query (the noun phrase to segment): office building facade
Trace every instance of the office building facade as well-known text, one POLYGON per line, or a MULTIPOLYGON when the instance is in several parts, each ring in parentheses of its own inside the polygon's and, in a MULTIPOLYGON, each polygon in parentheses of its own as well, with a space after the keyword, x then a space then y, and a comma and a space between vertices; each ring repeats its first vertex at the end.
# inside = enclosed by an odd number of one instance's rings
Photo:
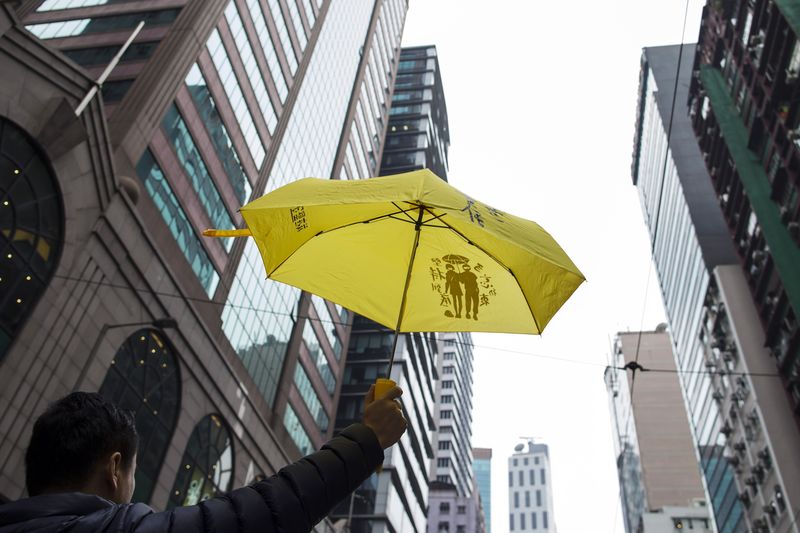
POLYGON ((509 531, 546 533, 556 531, 554 520, 552 490, 552 480, 549 456, 549 450, 546 444, 535 443, 531 440, 527 444, 527 448, 523 445, 518 445, 516 451, 508 459, 509 527, 509 531))
POLYGON ((492 505, 491 488, 491 470, 492 448, 473 448, 473 470, 478 491, 480 496, 481 508, 485 518, 486 532, 491 533, 491 509, 492 505))
POLYGON ((487 531, 483 515, 480 508, 480 498, 476 497, 459 495, 455 485, 433 481, 431 485, 428 516, 428 531, 435 533, 443 532, 466 533, 483 533, 487 531))
POLYGON ((740 261, 740 239, 732 232, 729 219, 747 219, 746 228, 759 240, 758 219, 739 198, 735 216, 727 204, 729 196, 719 194, 718 168, 708 162, 722 153, 719 143, 711 153, 706 135, 713 133, 715 125, 709 120, 707 129, 697 127, 700 118, 713 117, 711 98, 696 96, 698 80, 715 74, 692 67, 692 57, 706 57, 706 22, 698 46, 648 48, 644 50, 632 177, 640 192, 670 327, 670 332, 709 505, 719 531, 764 531, 781 523, 790 524, 794 502, 796 459, 782 450, 797 446, 797 430, 790 403, 775 397, 775 383, 767 384, 746 373, 754 367, 763 368, 761 344, 769 344, 768 330, 749 327, 738 317, 747 316, 758 306, 757 298, 742 296, 742 285, 731 270, 746 274, 740 261), (719 304, 720 294, 730 294, 734 307, 719 304), (738 329, 727 320, 735 313, 738 329), (758 432, 746 430, 757 424, 758 432))
POLYGON ((0 375, 7 410, 2 414, 0 493, 7 499, 24 495, 23 455, 30 429, 29 423, 47 404, 73 389, 97 390, 135 411, 144 436, 137 499, 159 508, 190 503, 277 470, 288 461, 314 449, 332 435, 351 317, 339 306, 264 279, 263 266, 253 242, 201 238, 201 229, 240 227, 239 205, 298 177, 369 177, 377 172, 407 5, 403 0, 347 2, 270 0, 130 3, 47 0, 2 7, 3 110, 4 164, 14 181, 3 180, 3 199, 17 217, 3 218, 4 279, 14 297, 2 299, 0 375), (141 20, 146 23, 97 96, 76 117, 76 109, 98 75, 141 20), (36 197, 32 222, 18 215, 36 197), (194 453, 196 440, 212 449, 194 453), (355 167, 366 168, 365 176, 348 174, 355 167))
POLYGON ((644 525, 646 513, 663 513, 666 508, 699 508, 691 514, 705 518, 707 525, 710 521, 705 505, 705 495, 695 454, 694 447, 672 349, 671 340, 664 325, 655 331, 618 333, 615 339, 612 365, 606 369, 605 380, 608 391, 625 529, 629 533, 650 532, 644 525), (665 370, 658 373, 640 373, 636 376, 632 396, 630 379, 623 367, 636 359, 644 367, 665 370))
MULTIPOLYGON (((427 509, 429 492, 428 469, 433 455, 434 401, 435 365, 439 355, 435 333, 408 333, 399 335, 390 377, 403 389, 402 406, 409 426, 398 444, 387 450, 382 471, 374 474, 334 510, 331 517, 335 521, 344 520, 351 531, 377 533, 395 531, 423 533, 427 526, 427 509)), ((364 395, 377 378, 386 376, 395 332, 357 314, 354 319, 336 422, 337 428, 342 428, 362 418, 364 395)))

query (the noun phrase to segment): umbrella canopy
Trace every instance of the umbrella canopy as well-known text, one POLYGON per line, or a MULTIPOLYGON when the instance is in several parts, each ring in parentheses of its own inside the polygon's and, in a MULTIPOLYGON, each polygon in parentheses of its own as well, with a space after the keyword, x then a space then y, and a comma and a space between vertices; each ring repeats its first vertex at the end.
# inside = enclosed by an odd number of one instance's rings
POLYGON ((554 239, 536 223, 495 209, 460 192, 427 169, 391 176, 353 181, 304 178, 280 188, 240 208, 249 230, 228 231, 208 230, 206 236, 253 235, 263 259, 268 277, 297 287, 326 298, 396 331, 476 331, 538 334, 585 278, 554 239))

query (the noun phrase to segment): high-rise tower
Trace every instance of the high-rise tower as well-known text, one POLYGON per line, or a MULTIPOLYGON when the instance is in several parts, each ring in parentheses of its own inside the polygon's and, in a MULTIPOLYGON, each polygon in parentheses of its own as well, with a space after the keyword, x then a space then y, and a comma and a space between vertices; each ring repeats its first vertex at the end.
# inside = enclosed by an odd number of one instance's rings
POLYGON ((546 533, 556 531, 553 512, 552 481, 549 456, 549 450, 546 444, 535 443, 531 439, 526 445, 519 444, 514 453, 508 459, 509 523, 509 531, 546 533))

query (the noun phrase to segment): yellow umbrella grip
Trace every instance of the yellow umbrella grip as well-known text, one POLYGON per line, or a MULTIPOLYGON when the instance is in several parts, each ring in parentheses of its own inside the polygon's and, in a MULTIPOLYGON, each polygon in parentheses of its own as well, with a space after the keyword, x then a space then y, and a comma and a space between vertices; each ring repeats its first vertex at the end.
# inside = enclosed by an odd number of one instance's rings
POLYGON ((244 228, 242 229, 225 230, 215 229, 207 229, 202 232, 203 236, 210 237, 217 237, 221 238, 228 237, 248 237, 253 236, 248 228, 244 228))
POLYGON ((378 378, 375 383, 375 400, 382 398, 387 392, 397 385, 396 382, 390 379, 382 378, 378 378))

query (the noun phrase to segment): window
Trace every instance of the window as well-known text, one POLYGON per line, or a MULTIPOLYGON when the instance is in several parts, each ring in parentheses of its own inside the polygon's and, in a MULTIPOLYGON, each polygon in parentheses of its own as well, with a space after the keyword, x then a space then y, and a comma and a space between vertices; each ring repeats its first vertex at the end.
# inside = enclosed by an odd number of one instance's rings
POLYGON ((444 410, 440 412, 442 420, 443 419, 451 419, 452 417, 452 411, 450 410, 444 410))
POLYGON ((311 360, 315 362, 316 367, 320 374, 328 392, 332 394, 335 390, 336 386, 336 380, 326 356, 320 345, 319 340, 310 321, 306 319, 302 334, 303 339, 309 352, 311 360))
POLYGON ((519 485, 522 486, 524 485, 524 471, 520 470, 518 473, 518 475, 519 485))
POLYGON ((531 529, 537 529, 537 514, 536 512, 532 512, 531 515, 531 529))
POLYGON ((542 505, 541 490, 537 490, 536 493, 536 504, 537 506, 541 506, 542 505))
POLYGON ((310 438, 295 412, 291 404, 287 404, 284 416, 284 425, 287 431, 302 455, 307 455, 314 451, 312 443, 310 438))
POLYGON ((513 513, 509 515, 509 529, 510 531, 514 531, 514 517, 513 513))
POLYGON ((173 508, 177 506, 192 505, 229 491, 233 480, 233 467, 234 461, 231 435, 226 423, 218 414, 206 415, 198 422, 191 434, 178 469, 175 482, 168 503, 168 508, 173 508))
POLYGON ((523 459, 523 463, 526 467, 528 465, 529 461, 529 460, 527 457, 523 459))
POLYGON ((453 388, 453 384, 454 382, 450 380, 448 380, 442 382, 442 388, 444 389, 448 389, 453 388))
MULTIPOLYGON (((63 54, 82 66, 99 65, 106 66, 113 58, 120 49, 119 45, 106 46, 82 48, 70 50, 63 50, 63 54)), ((148 59, 155 50, 159 43, 159 41, 132 43, 122 56, 120 62, 140 61, 148 59)))
POLYGON ((526 491, 525 494, 525 505, 526 507, 530 507, 531 503, 530 495, 530 491, 526 491))
POLYGON ((314 389, 311 380, 299 360, 295 369, 294 383, 299 393, 309 412, 315 420, 322 432, 326 432, 328 428, 329 418, 318 395, 314 389))
POLYGON ((140 21, 145 21, 145 27, 149 28, 169 24, 175 20, 180 10, 176 9, 167 9, 169 10, 139 12, 128 14, 61 21, 57 22, 28 25, 25 28, 41 39, 47 39, 69 37, 99 33, 111 32, 119 30, 129 30, 137 26, 140 21))
POLYGON ((461 515, 467 514, 466 513, 466 506, 464 505, 459 505, 457 508, 457 513, 461 515))
POLYGON ((526 527, 525 517, 525 513, 520 513, 520 529, 524 530, 526 527))
POLYGON ((547 511, 543 511, 542 516, 542 525, 543 529, 547 529, 549 527, 548 524, 548 515, 547 511))
POLYGON ((184 81, 206 129, 225 172, 226 176, 240 203, 245 203, 249 197, 252 190, 244 171, 228 131, 218 110, 217 105, 209 89, 205 78, 195 62, 184 81))
MULTIPOLYGON (((232 229, 234 225, 215 183, 185 122, 174 103, 168 109, 162 122, 162 127, 179 161, 210 221, 219 229, 232 229)), ((224 239, 224 246, 229 251, 233 243, 233 238, 224 239)))
POLYGON ((441 450, 447 450, 451 449, 451 442, 449 441, 440 441, 438 444, 438 449, 441 450))
POLYGON ((446 468, 450 466, 450 460, 447 458, 438 458, 437 461, 437 466, 441 468, 446 468))
POLYGON ((449 514, 450 509, 450 505, 449 502, 441 502, 439 508, 440 513, 443 514, 449 514))
POLYGON ((513 486, 513 474, 514 473, 510 472, 508 474, 508 486, 511 487, 513 486))
POLYGON ((542 469, 540 471, 540 481, 542 485, 546 484, 545 471, 546 470, 542 469))
POLYGON ((441 402, 444 404, 449 404, 453 403, 453 396, 451 395, 443 395, 441 398, 441 402))
POLYGON ((443 374, 454 374, 454 367, 450 366, 448 366, 443 368, 443 374))
POLYGON ((443 521, 438 523, 438 531, 441 532, 445 532, 449 531, 449 523, 443 521))
POLYGON ((519 506, 519 494, 520 493, 516 492, 514 494, 514 508, 518 508, 519 506))
POLYGON ((16 334, 25 322, 49 282, 58 263, 63 239, 63 214, 61 204, 61 195, 47 159, 27 133, 9 121, 0 117, 0 172, 3 176, 0 183, 0 275, 0 361, 2 360, 16 334))
POLYGON ((518 461, 515 457, 513 460, 512 458, 512 465, 516 467, 518 465, 518 461))
POLYGON ((453 339, 445 339, 444 342, 444 346, 455 346, 455 340, 453 339))
POLYGON ((311 295, 314 308, 319 318, 319 322, 333 351, 336 361, 340 360, 342 352, 342 344, 339 338, 335 322, 326 301, 322 298, 316 295, 311 295))
POLYGON ((466 527, 463 525, 457 525, 456 528, 456 532, 459 533, 466 533, 466 527))
POLYGON ((534 470, 530 470, 529 473, 529 484, 534 485, 535 485, 535 472, 534 470))
POLYGON ((540 460, 538 456, 534 457, 534 463, 535 465, 539 465, 539 462, 540 460))
POLYGON ((453 352, 444 352, 444 360, 453 360, 455 357, 455 353, 453 352))
POLYGON ((212 297, 219 281, 219 276, 188 218, 174 194, 161 169, 156 162, 150 151, 146 149, 137 166, 137 173, 171 233, 207 294, 212 297))
POLYGON ((133 501, 147 503, 150 499, 176 424, 180 398, 180 380, 177 362, 169 345, 160 332, 152 329, 141 329, 127 338, 117 351, 99 390, 100 395, 122 408, 133 412, 139 437, 139 447, 137 455, 136 483, 133 501))

